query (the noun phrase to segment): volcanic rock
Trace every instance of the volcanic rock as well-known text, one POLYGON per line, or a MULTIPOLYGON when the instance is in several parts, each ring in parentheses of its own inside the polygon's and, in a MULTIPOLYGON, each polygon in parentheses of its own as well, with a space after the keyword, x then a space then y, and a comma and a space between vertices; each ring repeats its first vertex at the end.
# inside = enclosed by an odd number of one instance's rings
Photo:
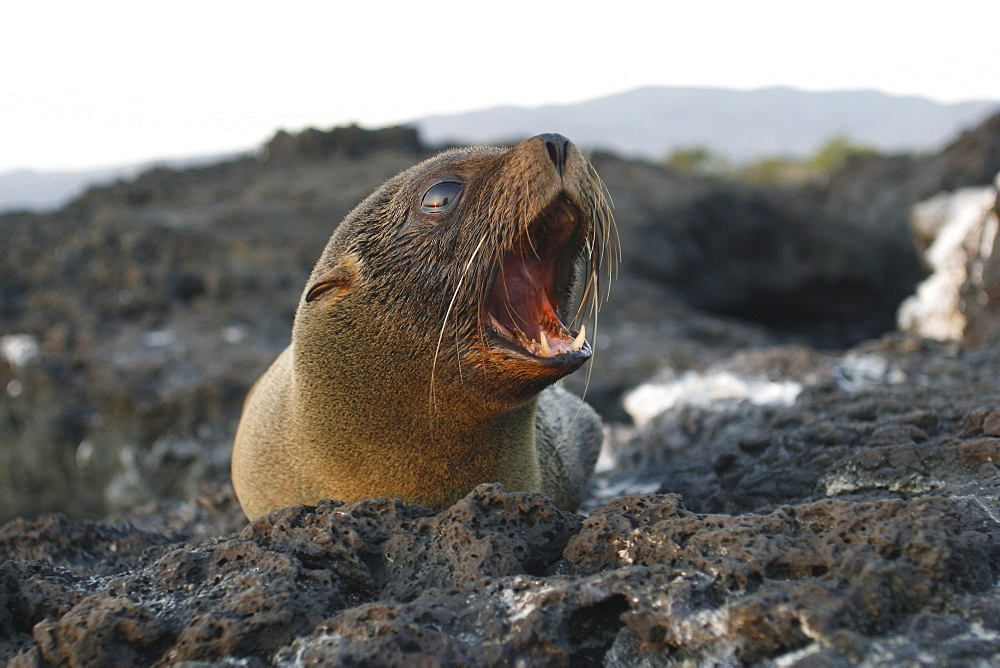
POLYGON ((849 216, 849 185, 863 183, 860 171, 831 181, 825 199, 697 179, 605 155, 593 156, 616 201, 626 262, 596 334, 594 376, 574 378, 610 422, 607 443, 581 516, 557 510, 547 498, 483 485, 443 513, 385 498, 291 507, 247 524, 228 482, 228 451, 245 389, 286 343, 297 295, 332 226, 379 182, 418 159, 408 133, 278 136, 261 156, 183 172, 161 170, 89 193, 59 213, 0 215, 0 503, 9 521, 0 527, 0 660, 12 665, 694 665, 995 665, 1000 659, 1000 348, 986 332, 997 292, 993 264, 966 267, 964 343, 887 333, 843 350, 816 346, 871 336, 896 306, 874 292, 902 290, 910 276, 891 272, 916 247, 893 226, 903 202, 923 200, 927 164, 962 187, 991 159, 988 122, 935 159, 880 162, 874 172, 900 167, 902 180, 849 216))

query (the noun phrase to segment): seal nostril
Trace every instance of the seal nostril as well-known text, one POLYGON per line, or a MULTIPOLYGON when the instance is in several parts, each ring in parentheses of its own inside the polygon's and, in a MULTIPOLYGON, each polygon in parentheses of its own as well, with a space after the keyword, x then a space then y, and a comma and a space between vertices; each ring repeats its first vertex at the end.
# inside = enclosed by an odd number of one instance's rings
POLYGON ((565 137, 559 134, 553 133, 545 133, 538 136, 545 142, 549 157, 560 174, 564 173, 565 168, 566 150, 569 140, 565 137))
POLYGON ((550 158, 555 165, 559 167, 561 160, 558 153, 558 150, 554 144, 549 141, 546 146, 550 158))

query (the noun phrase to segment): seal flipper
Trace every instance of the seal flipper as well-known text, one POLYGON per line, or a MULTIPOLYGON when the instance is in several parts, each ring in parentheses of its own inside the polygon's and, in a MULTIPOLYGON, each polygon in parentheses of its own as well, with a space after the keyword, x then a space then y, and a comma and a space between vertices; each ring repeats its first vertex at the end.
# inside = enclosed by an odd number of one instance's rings
POLYGON ((580 398, 556 384, 541 392, 536 410, 535 431, 535 442, 542 474, 542 492, 549 496, 557 506, 565 510, 575 511, 579 506, 598 457, 603 439, 602 422, 598 414, 580 398))

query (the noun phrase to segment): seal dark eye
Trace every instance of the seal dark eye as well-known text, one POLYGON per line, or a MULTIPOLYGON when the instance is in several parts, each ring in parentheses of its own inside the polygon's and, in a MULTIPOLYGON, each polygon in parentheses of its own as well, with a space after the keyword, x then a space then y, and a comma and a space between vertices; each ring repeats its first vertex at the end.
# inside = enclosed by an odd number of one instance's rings
POLYGON ((433 186, 427 190, 423 196, 421 203, 421 211, 424 213, 436 214, 443 213, 448 210, 453 203, 458 199, 464 187, 464 184, 456 181, 443 181, 433 186))

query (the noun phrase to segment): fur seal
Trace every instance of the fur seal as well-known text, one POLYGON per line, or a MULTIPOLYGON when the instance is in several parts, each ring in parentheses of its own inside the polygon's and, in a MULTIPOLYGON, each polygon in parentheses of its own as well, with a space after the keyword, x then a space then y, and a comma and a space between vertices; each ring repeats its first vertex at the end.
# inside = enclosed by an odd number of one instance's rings
POLYGON ((346 501, 383 496, 442 510, 481 482, 500 482, 510 491, 544 492, 561 508, 576 510, 602 441, 600 419, 587 404, 552 383, 581 367, 593 354, 583 327, 571 329, 588 311, 596 319, 604 265, 610 278, 617 233, 601 180, 573 143, 560 135, 543 133, 511 148, 481 147, 447 150, 393 177, 360 204, 336 227, 299 300, 290 344, 250 390, 236 434, 232 462, 233 483, 244 512, 252 520, 273 509, 328 498, 346 501))

